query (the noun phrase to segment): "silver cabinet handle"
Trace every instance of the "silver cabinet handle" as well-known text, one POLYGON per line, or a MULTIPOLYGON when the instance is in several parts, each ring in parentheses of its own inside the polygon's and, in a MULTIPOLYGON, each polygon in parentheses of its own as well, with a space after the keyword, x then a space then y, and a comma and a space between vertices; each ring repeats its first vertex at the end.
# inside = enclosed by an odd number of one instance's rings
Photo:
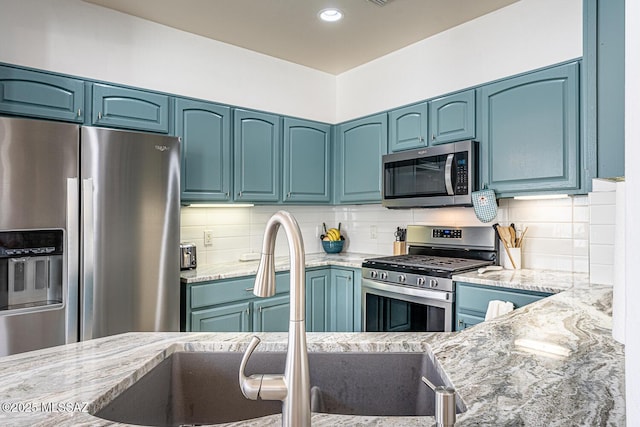
POLYGON ((435 134, 432 134, 432 140, 435 140, 436 138, 435 134))
POLYGON ((98 120, 101 120, 102 118, 102 113, 100 112, 98 112, 98 120))
POLYGON ((250 288, 246 288, 245 291, 248 292, 253 292, 254 288, 252 287, 250 288))
POLYGON ((238 194, 238 197, 242 197, 242 192, 238 192, 237 196, 238 194))
POLYGON ((229 192, 226 192, 225 194, 225 198, 229 198, 229 192))
POLYGON ((77 117, 81 117, 82 116, 81 111, 81 109, 78 109, 77 113, 77 117))

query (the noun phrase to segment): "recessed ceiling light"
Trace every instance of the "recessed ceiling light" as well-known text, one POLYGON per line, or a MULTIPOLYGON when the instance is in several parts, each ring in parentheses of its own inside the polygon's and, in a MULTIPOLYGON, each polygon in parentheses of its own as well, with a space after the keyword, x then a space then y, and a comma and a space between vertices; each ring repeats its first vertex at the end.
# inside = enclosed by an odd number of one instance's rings
POLYGON ((334 22, 339 20, 343 18, 343 13, 338 9, 333 8, 329 8, 323 10, 318 13, 318 16, 324 21, 330 22, 334 22))

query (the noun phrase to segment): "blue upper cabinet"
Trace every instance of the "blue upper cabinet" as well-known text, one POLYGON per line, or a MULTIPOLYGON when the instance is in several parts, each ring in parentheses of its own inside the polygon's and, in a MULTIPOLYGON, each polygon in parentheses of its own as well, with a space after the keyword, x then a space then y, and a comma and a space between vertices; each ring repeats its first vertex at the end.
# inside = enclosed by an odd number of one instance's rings
POLYGON ((84 119, 84 82, 81 80, 39 72, 4 66, 0 66, 0 113, 81 123, 84 119))
POLYGON ((336 184, 336 202, 341 203, 375 203, 381 200, 381 156, 387 153, 387 114, 383 113, 340 124, 337 128, 335 180, 336 184))
POLYGON ((231 111, 229 107, 210 103, 177 98, 175 108, 175 117, 176 135, 181 137, 181 198, 182 202, 199 201, 226 201, 230 200, 232 172, 230 127, 231 127, 231 111))
POLYGON ((103 84, 92 84, 92 110, 91 125, 164 133, 169 133, 169 96, 156 93, 119 87, 103 84))
POLYGON ((547 192, 576 192, 580 190, 579 89, 579 65, 575 62, 508 79, 484 86, 480 90, 482 114, 482 156, 483 182, 502 196, 547 192))
POLYGON ((234 200, 250 202, 278 202, 280 197, 281 142, 280 118, 275 115, 239 109, 234 109, 234 134, 233 138, 234 158, 234 200))
POLYGON ((475 90, 471 89, 463 92, 461 92, 435 99, 429 102, 430 120, 429 122, 431 134, 429 144, 432 145, 476 138, 475 118, 476 114, 475 103, 475 90))
POLYGON ((324 203, 329 203, 331 198, 330 185, 330 148, 331 138, 330 125, 285 117, 283 125, 284 133, 284 150, 283 195, 285 203, 309 202, 324 203))
POLYGON ((423 147, 427 145, 429 132, 428 127, 428 102, 422 102, 422 103, 401 108, 392 111, 388 113, 389 138, 388 142, 389 146, 389 152, 395 152, 423 147))

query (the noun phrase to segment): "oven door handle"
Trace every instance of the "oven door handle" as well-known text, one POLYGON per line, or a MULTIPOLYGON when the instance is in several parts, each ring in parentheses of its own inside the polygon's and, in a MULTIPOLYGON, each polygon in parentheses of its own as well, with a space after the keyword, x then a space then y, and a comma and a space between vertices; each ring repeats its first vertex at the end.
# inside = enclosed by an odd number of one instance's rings
POLYGON ((454 194, 452 179, 452 173, 454 156, 453 152, 447 155, 445 166, 445 183, 447 194, 453 196, 454 194))
POLYGON ((439 291, 423 288, 417 288, 393 284, 393 285, 366 279, 362 281, 362 289, 371 289, 385 291, 391 293, 413 296, 433 300, 448 302, 453 302, 453 292, 439 291))

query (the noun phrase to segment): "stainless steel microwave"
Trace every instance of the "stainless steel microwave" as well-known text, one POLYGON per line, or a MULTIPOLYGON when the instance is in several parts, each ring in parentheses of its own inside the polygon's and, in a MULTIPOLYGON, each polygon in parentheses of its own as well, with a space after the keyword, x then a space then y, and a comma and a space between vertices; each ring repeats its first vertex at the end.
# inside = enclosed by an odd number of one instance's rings
POLYGON ((463 141, 384 155, 382 159, 382 205, 391 208, 437 207, 448 206, 472 206, 471 192, 478 190, 478 180, 479 166, 478 162, 479 152, 478 141, 463 141))

